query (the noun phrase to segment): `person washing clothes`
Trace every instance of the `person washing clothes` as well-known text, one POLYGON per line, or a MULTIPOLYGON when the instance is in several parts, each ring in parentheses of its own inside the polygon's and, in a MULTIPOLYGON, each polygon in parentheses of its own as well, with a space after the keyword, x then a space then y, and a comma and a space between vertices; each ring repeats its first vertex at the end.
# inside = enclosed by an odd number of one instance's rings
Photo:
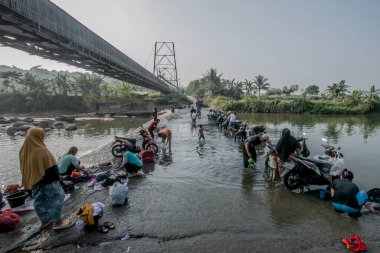
POLYGON ((78 151, 78 149, 76 146, 72 146, 68 151, 68 152, 60 157, 59 157, 58 161, 58 165, 59 171, 61 175, 71 175, 71 173, 75 170, 85 170, 84 166, 80 165, 80 161, 76 158, 76 155, 78 151))
POLYGON ((352 172, 346 169, 344 169, 342 173, 342 178, 334 180, 332 184, 331 191, 332 203, 334 207, 337 212, 346 213, 350 216, 357 217, 361 217, 361 209, 363 205, 372 213, 379 213, 373 209, 372 206, 367 203, 368 197, 367 193, 363 191, 359 191, 359 190, 356 184, 352 182, 354 176, 352 172))
POLYGON ((154 131, 157 126, 158 125, 160 121, 159 119, 155 119, 153 122, 152 121, 148 127, 148 131, 152 139, 154 139, 154 131))
POLYGON ((246 168, 247 169, 249 165, 249 159, 251 158, 255 163, 257 160, 257 155, 255 147, 256 146, 264 142, 269 142, 269 137, 265 134, 263 135, 255 135, 250 137, 246 139, 243 148, 243 156, 244 168, 246 168))
POLYGON ((128 173, 130 177, 133 177, 134 176, 142 169, 143 165, 142 161, 140 160, 138 156, 137 156, 133 153, 124 149, 122 150, 123 160, 123 161, 119 168, 118 167, 119 170, 123 168, 124 167, 128 173))
POLYGON ((169 152, 171 152, 171 147, 172 133, 170 129, 169 128, 165 128, 161 130, 160 130, 158 134, 158 137, 162 138, 162 143, 164 143, 168 145, 169 147, 169 152))

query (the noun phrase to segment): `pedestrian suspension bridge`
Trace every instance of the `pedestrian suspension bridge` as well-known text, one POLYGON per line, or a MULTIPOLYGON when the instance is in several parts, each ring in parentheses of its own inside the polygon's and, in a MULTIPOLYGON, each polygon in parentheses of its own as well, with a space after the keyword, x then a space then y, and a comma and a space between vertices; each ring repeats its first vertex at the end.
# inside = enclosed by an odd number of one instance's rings
POLYGON ((159 78, 147 70, 82 24, 53 3, 47 0, 0 0, 0 45, 18 49, 44 58, 61 62, 117 79, 147 88, 167 93, 177 90, 179 86, 159 78))

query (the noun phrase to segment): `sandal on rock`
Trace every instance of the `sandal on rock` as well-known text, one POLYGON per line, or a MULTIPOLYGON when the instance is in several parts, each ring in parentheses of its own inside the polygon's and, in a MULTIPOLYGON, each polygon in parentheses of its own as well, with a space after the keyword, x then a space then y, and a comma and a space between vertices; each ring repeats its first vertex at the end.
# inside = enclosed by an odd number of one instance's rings
POLYGON ((58 225, 54 224, 53 226, 53 230, 59 230, 68 228, 74 225, 75 223, 75 222, 68 219, 63 219, 65 220, 62 220, 61 224, 58 225))
POLYGON ((99 225, 97 229, 98 231, 104 233, 108 233, 109 231, 110 230, 103 225, 99 225))
POLYGON ((104 227, 111 230, 115 229, 115 225, 111 222, 105 222, 103 225, 104 227))

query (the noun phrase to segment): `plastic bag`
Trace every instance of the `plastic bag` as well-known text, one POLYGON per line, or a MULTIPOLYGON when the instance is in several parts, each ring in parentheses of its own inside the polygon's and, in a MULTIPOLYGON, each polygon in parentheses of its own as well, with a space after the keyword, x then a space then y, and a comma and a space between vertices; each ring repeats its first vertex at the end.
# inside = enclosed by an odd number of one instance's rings
POLYGON ((115 184, 110 187, 109 190, 109 194, 111 202, 112 205, 121 206, 125 204, 127 198, 128 190, 128 186, 127 188, 126 184, 121 184, 117 182, 115 182, 115 184))

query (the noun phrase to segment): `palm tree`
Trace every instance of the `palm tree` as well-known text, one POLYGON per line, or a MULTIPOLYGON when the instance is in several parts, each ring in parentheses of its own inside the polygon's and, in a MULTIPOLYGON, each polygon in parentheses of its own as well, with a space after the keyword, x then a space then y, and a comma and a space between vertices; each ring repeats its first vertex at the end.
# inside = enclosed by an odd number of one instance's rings
POLYGON ((344 97, 348 91, 348 88, 349 86, 345 84, 345 80, 343 80, 338 83, 340 84, 334 83, 333 84, 333 85, 327 87, 326 91, 328 92, 331 97, 336 98, 344 97))
POLYGON ((33 75, 29 73, 26 73, 20 81, 19 80, 20 84, 24 86, 25 95, 27 96, 27 105, 31 107, 32 107, 34 112, 38 110, 44 109, 47 102, 48 94, 48 88, 47 86, 48 80, 44 79, 41 79, 37 76, 33 75))
POLYGON ((16 88, 16 82, 17 84, 20 80, 22 76, 23 75, 19 72, 13 71, 5 71, 0 73, 0 78, 5 79, 4 81, 3 79, 3 85, 6 90, 9 88, 11 88, 12 92, 15 93, 16 93, 17 89, 16 88))
POLYGON ((204 74, 204 78, 206 82, 206 84, 211 95, 215 95, 220 94, 223 89, 221 80, 222 82, 221 76, 224 74, 218 74, 216 69, 211 68, 209 71, 208 70, 205 76, 204 74))
POLYGON ((379 102, 379 96, 380 90, 375 88, 375 87, 376 86, 372 85, 369 92, 366 92, 366 96, 364 101, 367 105, 369 111, 371 111, 375 108, 375 104, 379 102))
POLYGON ((64 96, 68 96, 68 91, 70 90, 70 86, 68 78, 68 74, 67 70, 64 74, 60 73, 55 74, 52 81, 54 85, 55 83, 58 88, 61 95, 62 94, 64 96))
POLYGON ((250 81, 246 79, 245 80, 243 83, 243 84, 245 88, 246 96, 251 96, 252 94, 253 89, 254 91, 254 82, 250 81))
POLYGON ((255 76, 255 80, 253 81, 255 85, 255 89, 259 90, 258 91, 260 97, 261 91, 262 90, 267 90, 271 84, 267 83, 268 79, 261 75, 257 75, 259 76, 255 76))

